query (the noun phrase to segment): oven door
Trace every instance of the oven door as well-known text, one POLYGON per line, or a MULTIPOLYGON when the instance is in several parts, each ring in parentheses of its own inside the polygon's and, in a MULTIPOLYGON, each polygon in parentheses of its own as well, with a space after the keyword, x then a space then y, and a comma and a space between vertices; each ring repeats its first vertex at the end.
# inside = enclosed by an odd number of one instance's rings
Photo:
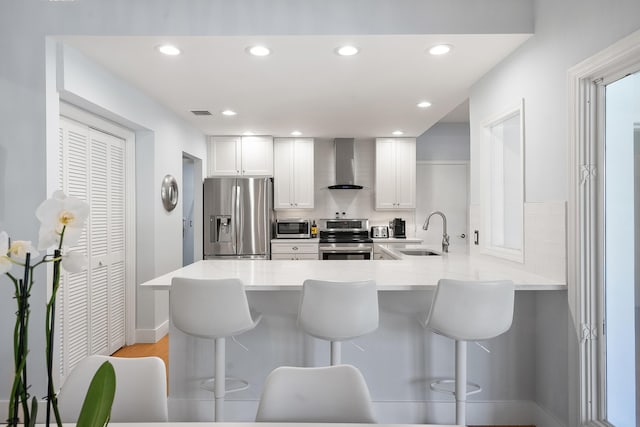
POLYGON ((373 246, 374 245, 365 243, 321 243, 319 246, 319 256, 320 260, 372 260, 373 246))

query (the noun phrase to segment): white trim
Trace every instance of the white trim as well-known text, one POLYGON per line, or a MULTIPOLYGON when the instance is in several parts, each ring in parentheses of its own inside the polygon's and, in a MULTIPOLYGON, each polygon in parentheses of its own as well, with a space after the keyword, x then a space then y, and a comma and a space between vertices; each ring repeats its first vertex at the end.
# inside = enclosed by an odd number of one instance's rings
POLYGON ((60 100, 60 115, 82 123, 90 127, 120 138, 125 140, 126 160, 125 182, 126 188, 126 222, 125 226, 126 240, 126 274, 125 341, 127 345, 135 344, 136 334, 135 330, 136 308, 136 231, 135 220, 136 216, 135 205, 136 198, 135 187, 135 134, 130 130, 87 111, 60 100))
POLYGON ((154 329, 135 329, 135 335, 136 343, 156 343, 166 335, 168 334, 169 330, 169 321, 167 320, 160 325, 154 329))
POLYGON ((492 246, 489 245, 490 238, 482 239, 480 246, 480 253, 524 264, 525 256, 525 214, 524 210, 525 196, 525 135, 524 120, 525 110, 524 99, 520 99, 519 105, 511 107, 482 121, 481 125, 483 132, 482 144, 481 167, 482 172, 481 183, 482 200, 480 212, 480 217, 481 231, 486 236, 491 236, 491 213, 489 188, 490 184, 488 174, 490 167, 490 161, 488 157, 490 154, 490 127, 509 118, 519 114, 520 120, 520 165, 521 169, 520 196, 520 204, 522 207, 522 215, 520 219, 520 233, 521 245, 520 249, 516 249, 492 246))
POLYGON ((568 70, 569 106, 569 169, 568 256, 569 307, 574 324, 573 332, 579 344, 577 360, 569 360, 569 366, 578 365, 576 384, 569 384, 570 401, 577 402, 578 406, 576 425, 606 425, 606 395, 603 382, 604 368, 604 343, 597 339, 603 318, 602 282, 603 191, 603 180, 599 178, 598 170, 603 170, 602 148, 599 143, 602 139, 602 107, 598 108, 596 104, 602 100, 602 88, 606 83, 617 80, 640 66, 640 30, 568 70))

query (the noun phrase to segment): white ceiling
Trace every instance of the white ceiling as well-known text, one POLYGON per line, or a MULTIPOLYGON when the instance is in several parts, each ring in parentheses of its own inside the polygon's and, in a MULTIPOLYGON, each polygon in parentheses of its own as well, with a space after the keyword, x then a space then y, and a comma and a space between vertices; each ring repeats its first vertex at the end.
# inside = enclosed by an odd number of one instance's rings
POLYGON ((301 36, 147 37, 92 37, 72 36, 59 38, 65 43, 76 48, 117 75, 133 84, 208 135, 233 135, 251 131, 258 135, 289 136, 291 131, 298 130, 306 137, 365 137, 390 136, 394 130, 402 130, 406 136, 418 136, 441 119, 448 122, 467 121, 469 89, 478 79, 528 38, 527 34, 494 35, 446 35, 301 36), (168 57, 158 53, 154 48, 161 43, 171 43, 183 50, 180 56, 168 57), (273 53, 266 57, 253 57, 244 52, 247 47, 256 44, 267 45, 273 53), (340 57, 333 52, 336 47, 347 43, 358 46, 360 53, 352 57, 340 57), (428 48, 441 42, 455 46, 450 54, 436 57, 427 53, 428 48), (190 110, 209 110, 213 116, 194 116, 190 110), (221 116, 220 111, 230 108, 239 114, 232 117, 221 116), (431 108, 419 109, 415 105, 422 100, 432 102, 431 108))

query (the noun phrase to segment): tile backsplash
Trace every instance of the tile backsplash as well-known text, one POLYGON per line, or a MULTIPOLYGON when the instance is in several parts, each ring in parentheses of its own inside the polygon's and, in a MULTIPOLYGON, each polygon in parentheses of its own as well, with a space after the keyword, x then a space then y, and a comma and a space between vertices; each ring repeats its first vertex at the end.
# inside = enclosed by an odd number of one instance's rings
POLYGON ((314 143, 314 163, 315 209, 302 209, 280 210, 276 211, 276 218, 290 218, 299 217, 312 219, 329 218, 335 218, 336 212, 349 218, 368 218, 370 226, 377 225, 388 225, 391 220, 396 217, 403 218, 406 222, 407 237, 415 237, 415 210, 379 211, 375 210, 375 139, 355 139, 355 178, 356 184, 362 185, 364 189, 356 190, 329 190, 328 186, 335 184, 335 170, 334 147, 333 139, 315 138, 314 143))
MULTIPOLYGON (((565 281, 566 277, 567 254, 566 249, 566 201, 552 201, 548 202, 524 202, 524 266, 526 270, 550 278, 565 281)), ((470 230, 482 230, 479 204, 470 205, 470 230)), ((470 253, 479 255, 481 246, 476 246, 470 243, 470 253)), ((484 237, 481 231, 480 240, 484 237)))

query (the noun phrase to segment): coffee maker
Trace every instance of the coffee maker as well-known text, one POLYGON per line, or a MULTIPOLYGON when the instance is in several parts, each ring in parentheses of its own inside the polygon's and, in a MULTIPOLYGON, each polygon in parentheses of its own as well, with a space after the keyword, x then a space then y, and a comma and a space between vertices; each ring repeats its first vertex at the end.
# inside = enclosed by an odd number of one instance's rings
POLYGON ((394 218, 390 223, 390 227, 393 233, 393 237, 396 238, 406 238, 406 221, 400 218, 394 218))

